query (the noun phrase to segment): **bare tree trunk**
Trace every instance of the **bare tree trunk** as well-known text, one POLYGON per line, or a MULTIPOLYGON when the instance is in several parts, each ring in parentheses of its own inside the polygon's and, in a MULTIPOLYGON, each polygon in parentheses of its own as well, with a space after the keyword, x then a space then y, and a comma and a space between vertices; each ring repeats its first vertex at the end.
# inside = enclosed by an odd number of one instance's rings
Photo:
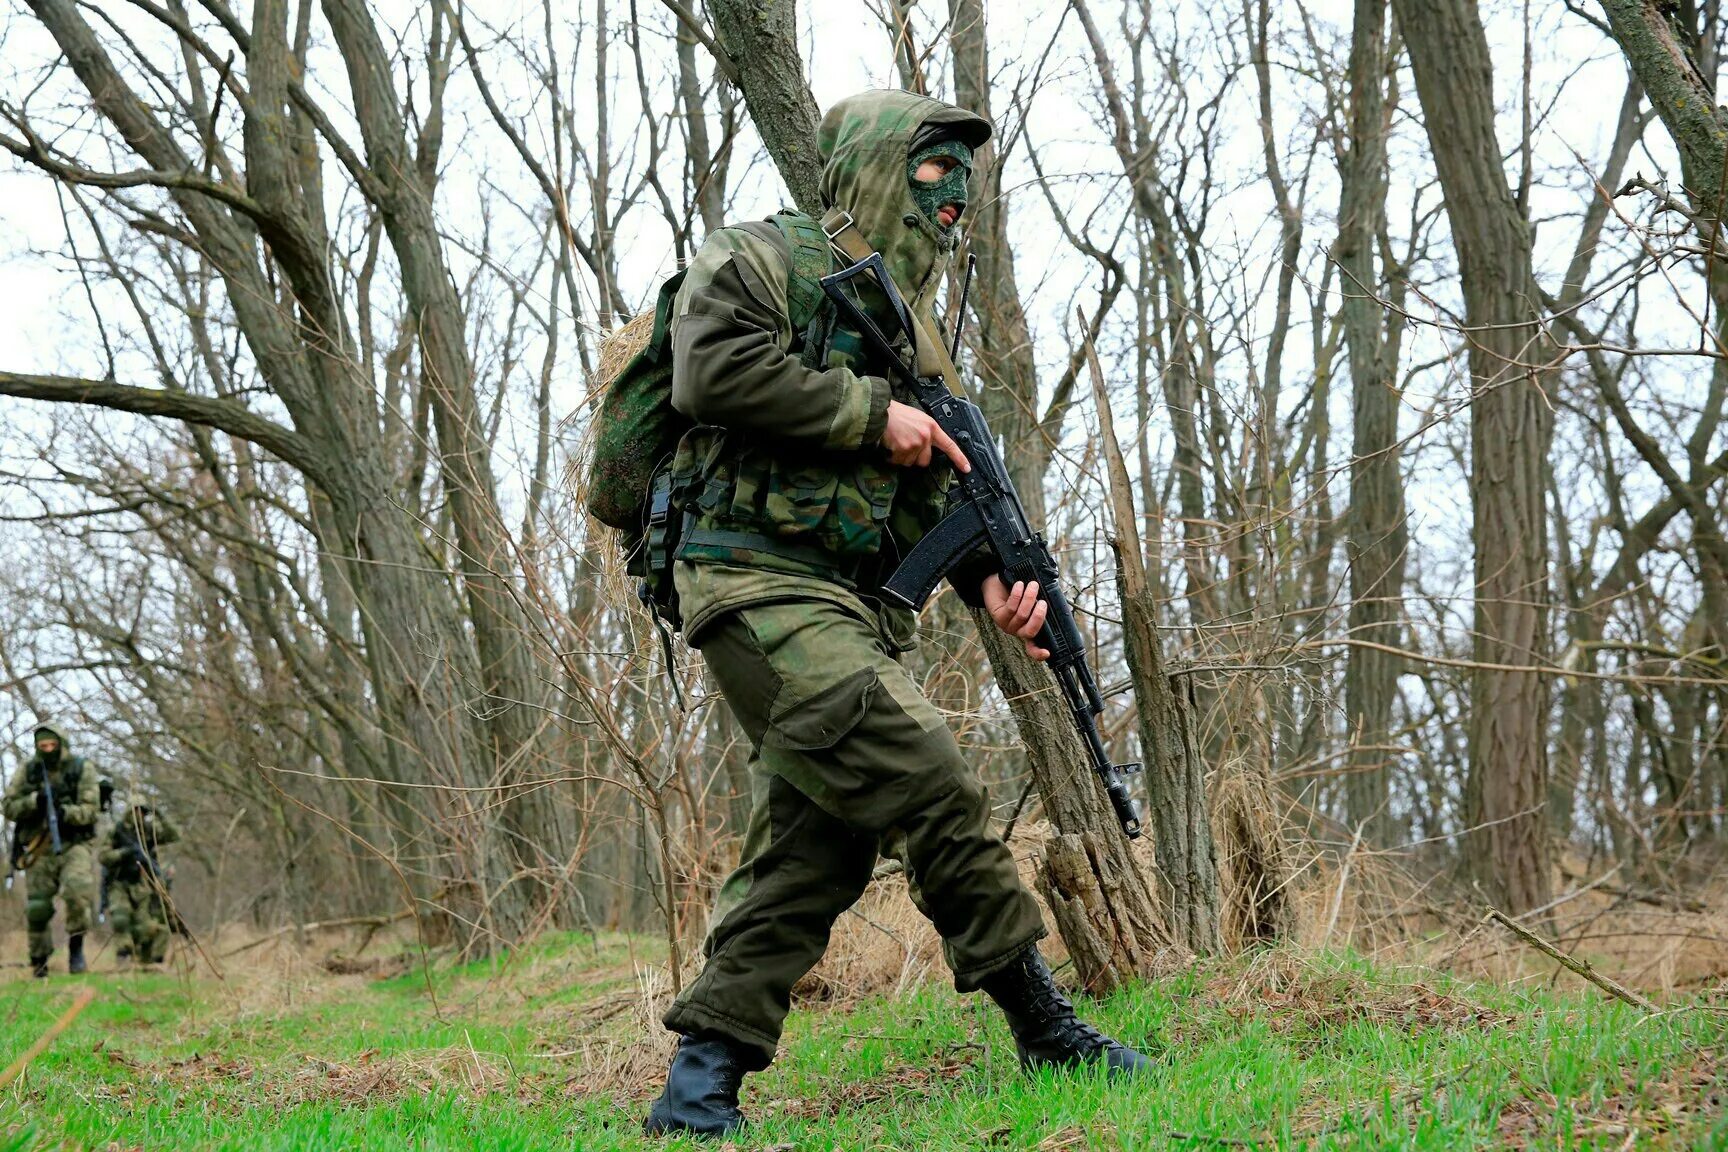
POLYGON ((1117 580, 1122 606, 1127 661, 1134 686, 1150 805, 1148 812, 1169 926, 1177 942, 1195 954, 1208 955, 1220 950, 1218 862, 1209 807, 1205 769, 1197 743, 1189 678, 1169 676, 1157 632, 1155 592, 1148 580, 1128 472, 1116 435, 1103 376, 1095 355, 1088 354, 1115 524, 1111 544, 1117 560, 1117 580))
MULTIPOLYGON (((993 432, 1002 438, 1009 469, 1035 530, 1042 530, 1047 522, 1043 486, 1053 447, 1039 417, 1038 377, 1031 336, 1016 280, 1013 248, 1009 236, 1009 195, 1003 190, 999 140, 981 160, 982 175, 973 196, 966 248, 978 261, 970 301, 978 322, 973 330, 974 368, 978 376, 978 399, 993 432)), ((953 53, 956 104, 988 120, 992 119, 986 23, 982 0, 949 0, 950 38, 953 53)))
POLYGON ((1508 186, 1495 133, 1491 60, 1475 0, 1393 0, 1412 65, 1458 254, 1467 319, 1472 388, 1470 485, 1474 506, 1475 606, 1467 817, 1473 828, 1471 855, 1489 897, 1514 914, 1546 904, 1549 888, 1546 804, 1548 694, 1545 680, 1532 672, 1503 670, 1537 664, 1545 656, 1548 542, 1543 469, 1552 438, 1553 415, 1543 388, 1552 375, 1549 344, 1536 320, 1539 294, 1532 272, 1530 231, 1508 186))
MULTIPOLYGON (((509 830, 506 889, 492 893, 492 905, 510 940, 520 938, 530 927, 534 911, 549 898, 545 880, 565 857, 566 840, 551 802, 552 789, 527 787, 540 764, 535 751, 547 715, 545 693, 533 666, 528 622, 516 590, 517 555, 496 499, 489 447, 473 389, 473 374, 465 340, 465 317, 446 261, 433 212, 433 178, 437 162, 437 139, 423 128, 418 155, 411 155, 389 60, 370 15, 353 0, 325 0, 324 9, 348 67, 356 114, 377 188, 375 198, 402 271, 403 288, 416 319, 426 386, 431 391, 445 496, 452 517, 479 661, 480 687, 487 699, 490 762, 497 765, 497 783, 505 790, 502 811, 509 830)), ((435 103, 427 122, 442 115, 435 103)))
POLYGON ((796 0, 710 0, 718 41, 735 70, 750 114, 798 209, 815 217, 821 214, 819 191, 821 164, 816 145, 820 113, 806 82, 797 42, 796 0))
POLYGON ((706 114, 697 67, 696 40, 691 31, 680 24, 677 45, 679 102, 685 125, 686 148, 691 177, 695 183, 694 200, 701 218, 704 236, 724 226, 724 180, 717 177, 708 131, 706 114))
POLYGON ((1349 151, 1340 158, 1341 198, 1339 232, 1334 250, 1342 279, 1344 329, 1352 376, 1353 430, 1349 524, 1350 593, 1349 635, 1366 644, 1349 649, 1346 671, 1346 714, 1350 752, 1346 766, 1346 810, 1351 825, 1364 829, 1366 842, 1381 846, 1392 842, 1388 763, 1400 660, 1388 650, 1400 644, 1405 557, 1408 544, 1398 436, 1400 394, 1397 384, 1398 339, 1383 324, 1373 250, 1384 219, 1386 192, 1386 0, 1357 0, 1348 75, 1351 95, 1349 151))
MULTIPOLYGON (((283 0, 260 0, 250 30, 223 12, 223 28, 246 55, 250 99, 244 110, 245 195, 169 182, 197 249, 222 275, 228 301, 260 372, 295 424, 289 431, 231 401, 174 392, 14 377, 0 382, 2 391, 189 419, 259 443, 300 469, 328 497, 331 529, 344 548, 358 548, 352 571, 364 578, 355 588, 373 689, 387 729, 384 745, 390 778, 457 789, 415 796, 424 843, 408 866, 419 878, 418 894, 446 901, 480 948, 507 941, 526 921, 510 911, 516 894, 508 888, 509 851, 493 841, 485 806, 469 793, 490 783, 487 772, 508 743, 495 744, 472 718, 469 695, 498 656, 488 651, 479 662, 446 576, 428 566, 412 509, 404 507, 380 431, 370 381, 354 347, 330 265, 316 155, 289 109, 307 106, 289 47, 283 0)), ((31 8, 55 38, 97 109, 153 171, 194 174, 201 168, 131 90, 75 6, 63 0, 37 0, 31 8)), ((397 202, 401 260, 415 304, 431 306, 421 350, 435 386, 470 386, 446 345, 462 343, 462 325, 441 311, 450 287, 423 283, 442 272, 428 205, 397 202)), ((396 107, 387 64, 370 24, 372 54, 357 68, 360 118, 372 134, 396 107)), ((402 164, 383 177, 367 172, 327 127, 368 196, 387 202, 416 177, 401 141, 383 151, 402 164)), ((484 451, 472 441, 451 445, 450 475, 464 481, 464 495, 490 500, 489 478, 462 455, 484 451)), ((483 566, 498 555, 495 542, 476 537, 483 546, 465 549, 483 566)), ((476 606, 477 633, 495 600, 476 606)), ((355 14, 332 0, 334 22, 355 14)), ((42 157, 37 162, 65 180, 71 177, 42 157)), ((484 598, 490 589, 483 580, 469 592, 484 598)))

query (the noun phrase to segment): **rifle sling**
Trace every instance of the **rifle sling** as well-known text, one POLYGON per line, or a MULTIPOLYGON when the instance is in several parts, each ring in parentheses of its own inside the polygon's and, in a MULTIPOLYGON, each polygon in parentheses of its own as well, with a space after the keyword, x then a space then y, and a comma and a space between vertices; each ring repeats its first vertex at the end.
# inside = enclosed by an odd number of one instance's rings
MULTIPOLYGON (((913 317, 916 358, 915 371, 921 377, 941 377, 953 395, 964 397, 958 371, 944 342, 936 332, 930 319, 914 310, 913 317)), ((833 206, 822 217, 822 228, 839 253, 854 264, 872 255, 874 250, 858 228, 849 213, 833 206)))

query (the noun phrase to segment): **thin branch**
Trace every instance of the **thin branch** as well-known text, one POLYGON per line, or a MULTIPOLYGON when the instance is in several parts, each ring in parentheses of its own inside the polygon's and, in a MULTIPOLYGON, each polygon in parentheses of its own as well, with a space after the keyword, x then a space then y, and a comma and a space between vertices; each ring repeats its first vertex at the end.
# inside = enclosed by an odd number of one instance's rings
POLYGON ((259 445, 321 484, 326 468, 315 445, 301 434, 261 416, 236 402, 175 391, 143 388, 81 378, 0 371, 0 395, 65 403, 76 403, 151 416, 171 418, 209 427, 259 445))

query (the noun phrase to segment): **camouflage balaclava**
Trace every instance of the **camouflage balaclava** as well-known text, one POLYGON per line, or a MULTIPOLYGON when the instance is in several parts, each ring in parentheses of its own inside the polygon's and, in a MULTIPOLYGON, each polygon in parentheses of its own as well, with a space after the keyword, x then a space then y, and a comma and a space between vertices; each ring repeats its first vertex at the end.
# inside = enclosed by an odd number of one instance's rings
POLYGON ((958 226, 958 216, 954 224, 942 225, 938 213, 945 205, 954 205, 963 213, 968 201, 973 158, 973 150, 962 141, 949 139, 938 141, 915 150, 908 160, 908 180, 914 200, 925 217, 934 224, 945 239, 951 237, 958 226), (918 170, 925 162, 943 158, 952 159, 956 163, 948 172, 934 180, 919 180, 918 170))
POLYGON ((44 723, 38 725, 34 731, 33 740, 38 745, 45 737, 55 740, 57 745, 53 753, 44 753, 39 747, 35 748, 36 756, 47 766, 53 768, 66 753, 67 743, 60 731, 52 725, 44 723))
POLYGON ((847 211, 869 244, 882 255, 901 292, 916 311, 931 311, 947 259, 957 241, 953 229, 943 230, 934 217, 941 203, 960 202, 947 190, 955 172, 938 184, 946 193, 928 212, 914 192, 912 157, 949 141, 964 149, 968 158, 991 137, 989 121, 943 102, 904 91, 884 90, 860 93, 837 102, 822 119, 817 146, 824 165, 820 186, 823 205, 847 211))

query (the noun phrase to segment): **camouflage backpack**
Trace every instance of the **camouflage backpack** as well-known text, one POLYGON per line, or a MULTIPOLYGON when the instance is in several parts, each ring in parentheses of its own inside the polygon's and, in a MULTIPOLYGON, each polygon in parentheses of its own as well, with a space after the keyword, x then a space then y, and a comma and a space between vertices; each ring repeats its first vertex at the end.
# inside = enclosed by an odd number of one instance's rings
MULTIPOLYGON (((618 531, 631 573, 643 579, 638 595, 675 629, 680 623, 671 576, 682 530, 682 517, 672 506, 668 468, 680 442, 693 423, 671 405, 673 358, 668 337, 674 302, 686 274, 681 269, 660 286, 651 320, 644 314, 608 338, 602 357, 624 360, 614 373, 601 372, 602 397, 587 492, 587 507, 594 518, 618 531), (633 347, 646 330, 646 340, 638 350, 633 347)), ((787 209, 770 218, 791 248, 787 295, 791 328, 800 343, 793 349, 808 359, 822 354, 822 341, 809 339, 820 316, 827 311, 819 279, 834 269, 828 239, 816 221, 787 209)))

